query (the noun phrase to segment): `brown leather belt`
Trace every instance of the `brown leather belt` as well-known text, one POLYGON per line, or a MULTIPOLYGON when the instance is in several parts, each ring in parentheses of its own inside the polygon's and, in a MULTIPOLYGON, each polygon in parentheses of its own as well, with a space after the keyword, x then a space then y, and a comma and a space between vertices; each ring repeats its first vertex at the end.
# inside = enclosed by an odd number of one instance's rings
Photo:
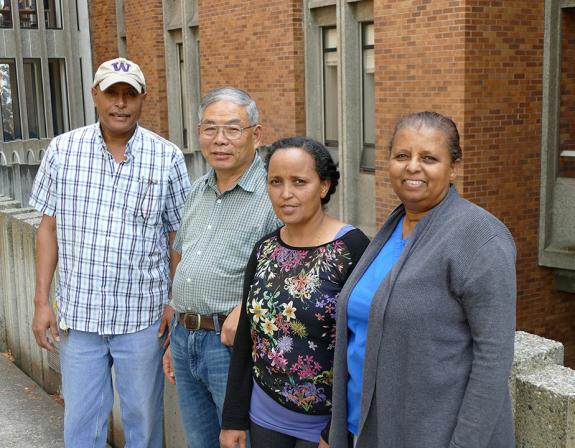
MULTIPOLYGON (((202 315, 194 313, 186 312, 188 313, 178 313, 178 323, 189 331, 205 330, 209 330, 213 331, 216 330, 214 323, 214 317, 216 317, 220 328, 225 320, 227 316, 222 314, 210 315, 202 315)), ((217 329, 218 333, 220 329, 217 329)))

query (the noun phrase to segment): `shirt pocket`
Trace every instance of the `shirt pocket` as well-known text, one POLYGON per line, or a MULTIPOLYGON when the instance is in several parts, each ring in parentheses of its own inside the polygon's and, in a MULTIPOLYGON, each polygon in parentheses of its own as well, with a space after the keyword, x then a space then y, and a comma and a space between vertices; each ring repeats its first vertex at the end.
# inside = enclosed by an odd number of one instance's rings
POLYGON ((151 177, 142 177, 131 182, 127 189, 126 198, 126 208, 129 216, 131 216, 135 222, 150 226, 157 226, 161 220, 161 216, 163 205, 163 194, 164 186, 162 180, 151 177))

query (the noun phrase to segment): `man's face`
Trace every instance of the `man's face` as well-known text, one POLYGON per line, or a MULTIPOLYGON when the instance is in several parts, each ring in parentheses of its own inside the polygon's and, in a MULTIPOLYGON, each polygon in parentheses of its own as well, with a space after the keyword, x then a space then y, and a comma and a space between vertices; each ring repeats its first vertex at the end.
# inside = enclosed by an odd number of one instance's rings
POLYGON ((244 107, 228 101, 218 101, 208 105, 204 111, 199 129, 199 140, 202 153, 206 160, 216 173, 216 176, 231 177, 240 177, 248 169, 252 162, 258 145, 261 139, 261 128, 259 124, 251 127, 244 107), (235 139, 227 137, 222 127, 230 126, 243 129, 239 138, 235 139), (213 125, 217 130, 215 135, 206 135, 202 130, 207 125, 213 125))
POLYGON ((126 137, 130 138, 133 133, 141 114, 146 93, 138 93, 136 89, 127 83, 115 83, 102 92, 99 86, 92 87, 92 97, 97 110, 103 135, 106 140, 107 137, 118 138, 126 137))

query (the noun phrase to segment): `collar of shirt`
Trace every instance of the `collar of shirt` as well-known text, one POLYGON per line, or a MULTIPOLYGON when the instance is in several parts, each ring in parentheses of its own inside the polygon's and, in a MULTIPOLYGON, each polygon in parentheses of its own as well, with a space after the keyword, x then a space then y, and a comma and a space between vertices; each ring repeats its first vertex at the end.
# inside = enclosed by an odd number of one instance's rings
MULTIPOLYGON (((252 163, 248 169, 240 178, 234 186, 227 191, 235 189, 237 185, 247 192, 254 192, 257 188, 259 182, 261 181, 258 173, 263 166, 263 162, 257 152, 252 163)), ((206 186, 219 193, 219 189, 216 180, 216 174, 213 168, 210 169, 206 178, 206 186)))
MULTIPOLYGON (((137 149, 143 147, 139 143, 142 138, 141 128, 137 122, 135 130, 133 134, 126 145, 125 150, 125 154, 126 160, 131 160, 134 154, 137 149)), ((96 122, 96 135, 99 140, 101 144, 100 147, 104 154, 109 154, 109 152, 101 131, 100 121, 96 122)))

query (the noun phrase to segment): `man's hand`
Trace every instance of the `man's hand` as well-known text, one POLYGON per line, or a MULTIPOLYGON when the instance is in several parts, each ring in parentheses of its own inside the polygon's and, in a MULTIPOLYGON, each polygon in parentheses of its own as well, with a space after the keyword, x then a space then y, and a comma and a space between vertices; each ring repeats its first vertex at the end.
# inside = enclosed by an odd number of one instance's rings
POLYGON ((242 430, 229 430, 223 429, 220 433, 220 448, 246 448, 246 442, 247 440, 246 431, 242 430))
POLYGON ((170 383, 175 385, 176 382, 174 373, 170 348, 168 347, 165 352, 162 361, 163 370, 165 375, 167 379, 170 383))
POLYGON ((223 324, 221 328, 221 334, 220 336, 222 344, 229 346, 233 346, 241 309, 241 304, 239 304, 229 313, 223 324))
POLYGON ((170 340, 170 335, 171 329, 170 325, 174 314, 174 309, 169 305, 165 305, 163 315, 161 319, 160 325, 157 337, 160 338, 168 331, 163 345, 165 349, 169 346, 170 340))
POLYGON ((327 442, 320 436, 320 441, 318 447, 319 448, 329 448, 329 446, 327 442))
POLYGON ((35 310, 32 323, 32 329, 37 343, 40 347, 53 352, 55 349, 54 345, 50 342, 46 336, 46 331, 49 330, 54 340, 59 341, 60 340, 58 332, 57 321, 51 306, 49 302, 46 299, 45 303, 37 304, 35 306, 35 310))

